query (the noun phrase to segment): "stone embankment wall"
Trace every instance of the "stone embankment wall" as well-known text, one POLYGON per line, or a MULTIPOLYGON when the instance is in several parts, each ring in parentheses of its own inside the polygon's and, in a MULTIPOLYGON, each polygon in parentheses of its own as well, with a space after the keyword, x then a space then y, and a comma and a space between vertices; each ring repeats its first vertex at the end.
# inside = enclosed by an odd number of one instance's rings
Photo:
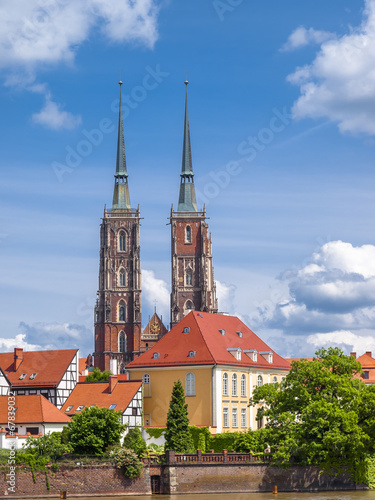
POLYGON ((35 471, 35 484, 31 470, 18 466, 16 471, 14 492, 9 492, 8 488, 6 472, 1 473, 0 490, 0 497, 18 496, 23 497, 60 496, 60 491, 66 491, 68 497, 80 495, 88 496, 135 495, 147 495, 153 492, 168 494, 207 493, 260 492, 272 491, 272 486, 277 485, 279 492, 296 491, 331 491, 364 489, 356 486, 348 474, 341 474, 335 477, 324 474, 316 467, 308 467, 292 466, 287 469, 281 469, 259 461, 248 454, 223 453, 219 454, 192 454, 178 455, 171 451, 165 455, 166 464, 159 464, 157 458, 145 460, 142 476, 132 479, 125 478, 121 470, 117 469, 110 464, 94 465, 60 465, 59 470, 53 473, 49 468, 47 472, 35 471))

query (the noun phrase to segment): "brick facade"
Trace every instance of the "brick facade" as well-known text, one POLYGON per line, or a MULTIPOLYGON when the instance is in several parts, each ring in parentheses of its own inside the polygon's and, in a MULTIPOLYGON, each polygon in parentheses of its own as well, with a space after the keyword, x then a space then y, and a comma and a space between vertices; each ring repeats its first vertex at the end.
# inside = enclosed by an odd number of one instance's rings
POLYGON ((193 310, 216 313, 218 309, 216 295, 216 285, 214 279, 212 260, 212 245, 205 212, 174 212, 172 209, 170 218, 171 226, 172 281, 171 304, 171 328, 177 324, 187 313, 193 310))

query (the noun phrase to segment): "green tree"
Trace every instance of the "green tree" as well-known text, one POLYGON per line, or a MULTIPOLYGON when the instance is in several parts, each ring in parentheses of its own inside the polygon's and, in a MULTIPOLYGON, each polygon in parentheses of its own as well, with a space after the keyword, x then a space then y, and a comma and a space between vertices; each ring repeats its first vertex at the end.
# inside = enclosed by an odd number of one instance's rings
POLYGON ((125 427, 121 422, 121 412, 112 410, 105 408, 92 407, 84 409, 81 413, 74 415, 71 421, 68 425, 68 430, 67 435, 74 452, 80 454, 87 454, 98 455, 103 454, 106 448, 112 445, 119 444, 121 435, 125 427))
POLYGON ((280 384, 269 384, 255 388, 250 405, 260 405, 256 418, 268 417, 266 427, 273 431, 268 434, 274 461, 287 462, 291 459, 306 465, 313 464, 322 466, 328 471, 334 472, 344 465, 353 465, 369 453, 374 452, 375 424, 375 386, 367 385, 357 376, 362 372, 360 364, 352 357, 348 357, 339 348, 319 349, 313 361, 302 360, 293 362, 290 372, 280 384))
POLYGON ((142 436, 141 430, 137 427, 131 428, 125 437, 123 443, 123 447, 132 450, 139 456, 146 451, 147 446, 142 436))
POLYGON ((143 465, 140 459, 134 451, 126 448, 121 448, 114 453, 114 458, 117 468, 122 469, 125 477, 132 478, 138 477, 141 473, 143 469, 143 465))
POLYGON ((61 439, 62 433, 60 432, 52 432, 38 438, 28 437, 23 447, 24 451, 29 454, 35 455, 37 457, 43 457, 55 461, 59 458, 65 453, 71 452, 71 446, 63 443, 61 439))
POLYGON ((85 382, 107 381, 109 380, 109 376, 113 375, 110 371, 106 370, 102 372, 101 372, 99 368, 95 368, 93 372, 92 372, 86 377, 85 382))
POLYGON ((188 406, 185 402, 185 398, 183 386, 180 380, 174 383, 167 419, 167 429, 165 435, 165 450, 173 450, 178 453, 188 453, 193 452, 194 447, 190 431, 189 430, 188 406))

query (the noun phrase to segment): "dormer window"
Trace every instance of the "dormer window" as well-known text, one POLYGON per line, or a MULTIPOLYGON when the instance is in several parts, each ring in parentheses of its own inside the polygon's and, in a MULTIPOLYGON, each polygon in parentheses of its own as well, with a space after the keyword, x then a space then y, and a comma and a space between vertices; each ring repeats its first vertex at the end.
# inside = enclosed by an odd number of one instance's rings
POLYGON ((37 375, 37 373, 33 373, 30 377, 30 380, 34 380, 37 375))
POLYGON ((66 408, 65 412, 70 412, 72 410, 73 406, 74 405, 70 405, 66 408))
POLYGON ((190 327, 184 327, 183 332, 184 334, 188 334, 190 331, 190 327))
POLYGON ((118 404, 111 404, 109 407, 109 409, 115 409, 117 405, 118 404))
POLYGON ((82 411, 85 407, 85 405, 79 405, 76 411, 82 411))
POLYGON ((224 336, 225 334, 225 330, 223 329, 219 329, 219 332, 222 333, 220 334, 224 336))
POLYGON ((19 380, 24 380, 27 374, 25 373, 24 373, 20 375, 19 380))
POLYGON ((262 351, 260 353, 267 362, 271 364, 273 363, 273 352, 271 351, 262 351))
POLYGON ((196 353, 196 351, 189 351, 188 357, 194 357, 196 353))
POLYGON ((241 338, 243 337, 243 335, 242 331, 238 331, 236 332, 240 339, 241 338))
POLYGON ((241 352, 242 352, 240 348, 228 348, 227 350, 234 356, 236 360, 241 360, 241 352))
POLYGON ((244 352, 253 362, 257 362, 257 357, 258 351, 256 349, 253 349, 249 350, 244 350, 244 352))
POLYGON ((160 357, 160 353, 159 352, 155 352, 154 354, 153 352, 152 359, 158 359, 160 357))

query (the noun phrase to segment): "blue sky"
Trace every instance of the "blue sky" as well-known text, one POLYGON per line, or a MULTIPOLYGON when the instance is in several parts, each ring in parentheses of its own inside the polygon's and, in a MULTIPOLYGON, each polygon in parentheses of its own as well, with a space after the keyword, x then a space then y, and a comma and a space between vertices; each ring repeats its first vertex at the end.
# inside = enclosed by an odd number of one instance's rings
POLYGON ((93 306, 96 298, 99 248, 99 226, 104 204, 111 205, 115 164, 119 78, 124 81, 125 140, 132 206, 140 204, 142 216, 141 239, 144 326, 157 300, 157 311, 169 322, 170 240, 168 220, 171 204, 177 205, 181 161, 185 81, 187 74, 193 164, 199 206, 205 202, 212 234, 215 276, 218 283, 219 309, 237 315, 283 356, 310 356, 319 346, 338 345, 348 352, 374 350, 375 284, 374 200, 375 70, 375 1, 329 0, 244 1, 152 0, 21 0, 11 5, 0 4, 0 90, 1 168, 0 233, 1 349, 81 347, 83 356, 93 351, 93 306))

